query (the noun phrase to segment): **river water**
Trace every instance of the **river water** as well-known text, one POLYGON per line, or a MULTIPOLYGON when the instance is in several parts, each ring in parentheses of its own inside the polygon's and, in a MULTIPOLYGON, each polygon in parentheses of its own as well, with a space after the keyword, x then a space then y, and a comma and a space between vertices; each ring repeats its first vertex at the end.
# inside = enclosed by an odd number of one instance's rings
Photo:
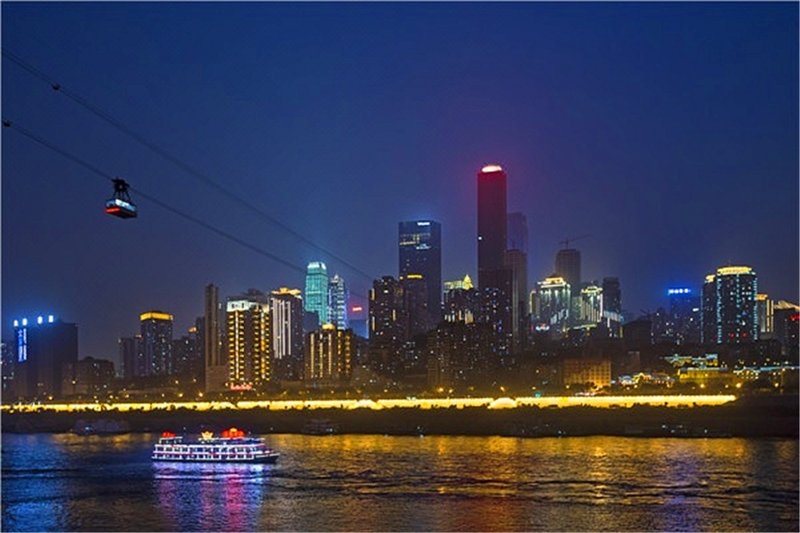
POLYGON ((675 439, 596 437, 523 439, 502 437, 398 437, 363 435, 316 436, 270 435, 267 441, 283 455, 276 465, 214 465, 150 463, 149 454, 157 435, 140 434, 109 437, 38 434, 28 435, 3 434, 2 439, 2 531, 100 530, 105 531, 291 530, 296 531, 341 530, 715 530, 798 531, 798 441, 792 440, 712 439, 675 439))

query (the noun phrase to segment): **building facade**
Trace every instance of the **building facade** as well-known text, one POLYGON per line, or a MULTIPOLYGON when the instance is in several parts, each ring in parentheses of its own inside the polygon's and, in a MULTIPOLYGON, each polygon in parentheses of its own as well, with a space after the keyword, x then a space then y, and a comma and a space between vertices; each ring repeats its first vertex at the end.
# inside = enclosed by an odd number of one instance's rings
POLYGON ((316 312, 320 325, 329 322, 328 314, 330 305, 329 298, 329 281, 326 264, 320 261, 312 261, 307 266, 307 272, 305 282, 304 309, 309 312, 316 312))
POLYGON ((342 384, 347 382, 351 376, 353 351, 353 331, 348 329, 343 330, 337 328, 332 324, 325 324, 319 330, 309 333, 306 340, 305 359, 305 380, 312 382, 324 382, 332 384, 342 384))
POLYGON ((708 275, 704 284, 703 307, 703 322, 704 342, 714 342, 718 344, 738 344, 754 342, 759 337, 759 322, 757 310, 757 275, 750 266, 727 266, 718 268, 715 274, 708 275), (711 328, 712 318, 715 327, 711 328))
POLYGON ((268 383, 271 377, 271 336, 269 304, 258 299, 242 297, 228 300, 226 308, 226 329, 228 365, 228 388, 232 390, 248 390, 260 387, 268 383))
POLYGON ((272 329, 271 338, 273 373, 277 379, 291 380, 300 379, 300 368, 304 352, 303 312, 303 302, 300 290, 283 287, 271 292, 270 301, 271 325, 272 329))
POLYGON ((331 279, 329 283, 329 321, 339 329, 349 329, 349 324, 348 309, 349 293, 347 287, 343 278, 336 274, 331 279))
POLYGON ((77 325, 56 320, 51 314, 46 317, 41 316, 31 320, 24 318, 13 321, 14 333, 16 345, 16 359, 14 363, 14 390, 18 399, 53 399, 62 397, 63 372, 65 365, 76 362, 78 357, 78 334, 77 325))
POLYGON ((140 315, 140 333, 142 340, 142 349, 145 371, 144 375, 166 376, 174 374, 174 363, 172 353, 173 329, 173 318, 171 314, 160 311, 148 311, 140 315))
POLYGON ((398 225, 398 239, 399 277, 404 279, 411 275, 419 275, 425 284, 427 297, 426 306, 432 323, 437 323, 441 317, 442 270, 441 261, 441 223, 431 220, 402 221, 398 225))
POLYGON ((203 345, 203 352, 205 364, 205 392, 219 392, 225 390, 228 377, 227 352, 223 349, 224 343, 225 312, 219 299, 219 290, 215 285, 211 284, 205 287, 204 300, 203 345))

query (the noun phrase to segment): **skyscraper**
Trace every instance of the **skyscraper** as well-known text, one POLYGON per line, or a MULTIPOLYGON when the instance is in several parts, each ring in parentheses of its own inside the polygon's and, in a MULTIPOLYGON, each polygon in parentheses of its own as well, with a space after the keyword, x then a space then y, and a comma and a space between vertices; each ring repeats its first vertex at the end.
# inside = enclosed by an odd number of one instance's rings
POLYGON ((218 287, 212 284, 205 286, 204 305, 203 337, 205 369, 205 390, 209 392, 224 391, 228 380, 228 368, 226 355, 223 349, 223 334, 222 330, 224 322, 223 311, 219 298, 218 287))
POLYGON ((133 337, 123 337, 119 339, 119 352, 123 370, 123 378, 130 379, 140 376, 146 375, 142 348, 142 338, 140 334, 133 337))
POLYGON ((337 274, 329 281, 329 321, 339 329, 348 329, 348 304, 349 294, 344 279, 337 274))
POLYGON ((717 343, 717 324, 716 319, 717 299, 716 282, 714 273, 705 276, 702 292, 701 325, 701 342, 706 344, 717 343))
POLYGON ((586 324, 596 324, 601 322, 603 317, 603 293, 602 288, 591 283, 582 289, 580 295, 581 301, 579 318, 581 323, 586 324))
POLYGON ((573 293, 580 291, 581 285, 581 255, 578 249, 566 248, 558 251, 556 255, 555 264, 555 270, 556 274, 564 279, 572 287, 573 293))
POLYGON ((328 288, 329 280, 325 263, 320 261, 313 261, 308 264, 305 283, 304 310, 317 313, 320 324, 328 323, 329 301, 329 292, 328 288))
POLYGON ((512 308, 512 330, 515 346, 518 349, 523 346, 526 335, 528 319, 527 308, 528 283, 527 274, 528 265, 526 253, 520 249, 510 249, 506 251, 505 260, 506 267, 511 270, 512 286, 511 302, 512 308))
POLYGON ((410 339, 417 335, 425 333, 434 327, 428 308, 428 285, 421 274, 408 274, 400 277, 400 284, 402 289, 403 307, 403 316, 407 322, 403 327, 405 339, 410 339))
POLYGON ((512 250, 519 250, 528 254, 528 240, 529 236, 526 216, 522 213, 518 212, 508 213, 507 222, 508 228, 507 245, 507 249, 512 250))
POLYGON ((271 292, 270 302, 272 333, 271 343, 275 377, 279 379, 299 379, 299 370, 303 355, 304 336, 303 331, 303 304, 300 290, 283 287, 271 292))
POLYGON ((18 398, 45 400, 62 397, 62 380, 64 364, 77 362, 78 355, 78 334, 77 325, 56 320, 51 314, 46 317, 40 316, 30 321, 26 318, 13 321, 17 357, 14 365, 14 390, 18 398))
POLYGON ((412 274, 419 274, 426 285, 427 303, 427 309, 431 319, 434 324, 441 319, 441 299, 442 285, 441 262, 441 224, 433 220, 402 221, 398 225, 399 275, 403 279, 412 274))
POLYGON ((667 290, 669 298, 669 311, 667 319, 666 338, 678 344, 695 343, 700 341, 701 313, 701 299, 693 294, 692 288, 684 287, 674 287, 667 290))
POLYGON ((248 294, 241 297, 229 299, 226 308, 226 324, 229 373, 228 385, 231 390, 246 390, 265 385, 270 379, 271 337, 269 305, 260 298, 248 294))
POLYGON ((538 321, 551 331, 558 333, 566 330, 570 317, 571 307, 571 288, 564 278, 554 274, 544 280, 537 283, 538 287, 536 294, 536 304, 535 313, 538 321))
POLYGON ((172 356, 173 324, 173 315, 159 311, 148 311, 140 315, 140 332, 142 339, 142 349, 145 371, 145 375, 170 375, 174 373, 174 362, 172 356))
POLYGON ((603 313, 604 323, 608 331, 609 336, 614 337, 619 337, 623 320, 622 312, 620 283, 618 277, 605 277, 602 282, 603 300, 603 313))
POLYGON ((400 282, 391 276, 385 276, 374 281, 369 294, 369 342, 370 358, 377 367, 388 372, 394 372, 399 366, 399 354, 402 343, 406 340, 406 327, 407 321, 405 316, 404 295, 400 282))
POLYGON ((351 374, 351 368, 353 353, 353 334, 351 329, 337 329, 334 325, 329 323, 322 326, 319 330, 309 333, 306 340, 305 359, 305 380, 310 381, 324 381, 334 383, 348 380, 351 374))
POLYGON ((493 342, 493 349, 501 359, 511 352, 513 337, 513 270, 506 265, 507 226, 507 175, 499 165, 488 165, 483 167, 477 176, 478 195, 478 283, 480 295, 482 299, 480 320, 490 325, 496 337, 493 342))
POLYGON ((709 328, 707 334, 715 333, 713 341, 705 337, 707 323, 703 323, 704 342, 715 342, 719 344, 738 344, 752 342, 758 339, 759 327, 757 312, 757 275, 749 266, 729 266, 718 268, 715 274, 707 276, 704 287, 703 316, 705 320, 710 320, 712 312, 710 308, 713 304, 714 331, 709 328), (706 298, 706 290, 713 293, 713 297, 706 298))
POLYGON ((478 284, 480 289, 496 285, 487 284, 486 274, 492 271, 504 269, 504 259, 507 241, 507 175, 499 165, 488 165, 483 167, 477 176, 478 190, 478 284))

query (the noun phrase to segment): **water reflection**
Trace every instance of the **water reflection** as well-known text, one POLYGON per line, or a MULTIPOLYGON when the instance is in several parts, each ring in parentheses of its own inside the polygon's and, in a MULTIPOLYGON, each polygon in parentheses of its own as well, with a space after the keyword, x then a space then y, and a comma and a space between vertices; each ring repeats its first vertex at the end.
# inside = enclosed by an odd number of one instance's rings
POLYGON ((523 439, 499 437, 388 437, 380 435, 350 435, 332 436, 272 435, 267 439, 282 455, 277 465, 178 463, 151 463, 150 452, 156 436, 80 437, 68 435, 3 435, 2 530, 480 530, 785 530, 797 526, 798 443, 789 440, 612 438, 608 437, 523 439))
POLYGON ((259 507, 269 484, 269 476, 273 465, 257 464, 239 464, 172 463, 158 462, 153 464, 153 479, 158 505, 170 530, 223 530, 242 531, 252 529, 258 518, 259 507))

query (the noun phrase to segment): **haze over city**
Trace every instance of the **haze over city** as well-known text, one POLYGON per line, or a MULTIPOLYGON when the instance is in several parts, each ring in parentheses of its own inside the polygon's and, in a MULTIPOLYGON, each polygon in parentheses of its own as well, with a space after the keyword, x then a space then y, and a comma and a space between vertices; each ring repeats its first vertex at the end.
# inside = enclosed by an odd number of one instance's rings
MULTIPOLYGON (((573 245, 582 251, 584 280, 620 277, 624 307, 634 315, 665 305, 667 286, 701 287, 704 275, 725 264, 750 264, 759 274, 759 289, 778 299, 798 299, 797 5, 626 5, 524 4, 297 5, 133 4, 29 5, 5 3, 3 45, 146 137, 373 277, 397 273, 397 221, 429 218, 442 223, 443 279, 476 276, 476 173, 484 164, 500 163, 508 174, 508 209, 526 214, 530 230, 528 284, 549 275, 562 238, 591 234, 573 245)), ((139 197, 140 218, 126 223, 102 213, 110 188, 78 166, 18 136, 3 132, 3 309, 5 318, 52 313, 80 326, 81 355, 117 359, 117 338, 137 330, 139 312, 159 308, 176 315, 176 331, 185 329, 202 313, 204 285, 213 281, 225 296, 252 288, 302 287, 304 275, 207 232, 139 197)), ((348 281, 354 303, 362 303, 371 281, 224 198, 58 94, 14 64, 3 61, 3 118, 8 118, 134 185, 304 269, 309 260, 323 260, 348 281)), ((10 320, 3 320, 3 337, 11 336, 10 320)))

